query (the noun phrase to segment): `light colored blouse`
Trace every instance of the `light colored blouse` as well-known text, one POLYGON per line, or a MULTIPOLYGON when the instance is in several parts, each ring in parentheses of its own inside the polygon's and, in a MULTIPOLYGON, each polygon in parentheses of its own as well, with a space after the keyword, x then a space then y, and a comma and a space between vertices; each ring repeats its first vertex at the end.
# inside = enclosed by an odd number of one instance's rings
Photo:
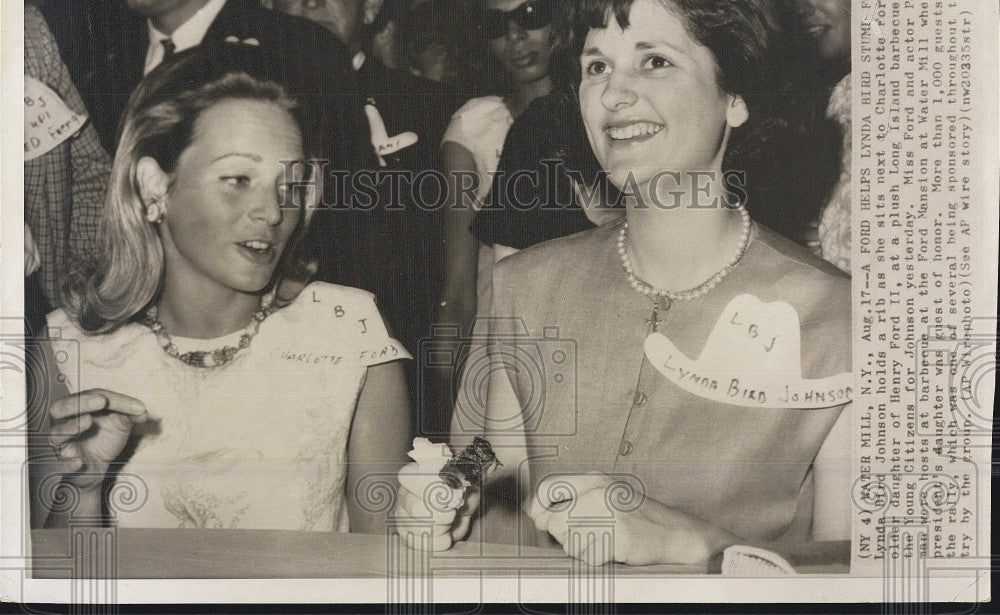
MULTIPOLYGON (((501 361, 519 402, 530 462, 531 489, 551 474, 600 471, 632 487, 617 492, 623 507, 642 500, 638 492, 746 538, 802 540, 810 535, 813 497, 813 460, 850 397, 850 278, 803 248, 758 225, 740 263, 710 292, 697 300, 675 301, 661 316, 657 332, 651 336, 652 302, 631 288, 615 248, 620 222, 532 246, 496 264, 492 333, 501 347, 495 361, 501 361)), ((497 429, 515 428, 514 420, 496 421, 497 429)))
POLYGON ((472 99, 466 103, 454 114, 445 132, 442 143, 451 141, 465 148, 473 155, 479 180, 476 209, 491 189, 492 174, 497 168, 507 133, 514 120, 500 96, 486 96, 472 99))
MULTIPOLYGON (((149 328, 133 323, 101 336, 83 334, 60 309, 49 315, 49 327, 59 327, 61 339, 79 341, 79 360, 60 366, 71 393, 101 387, 139 399, 147 406, 150 421, 135 426, 109 497, 109 511, 122 527, 173 527, 349 531, 345 502, 346 454, 350 425, 368 366, 409 357, 403 346, 389 336, 371 295, 361 290, 324 283, 312 283, 289 305, 276 311, 263 321, 249 348, 239 352, 231 362, 215 368, 194 368, 164 353, 149 328)), ((242 331, 221 338, 205 340, 172 337, 180 353, 237 345, 242 331)))

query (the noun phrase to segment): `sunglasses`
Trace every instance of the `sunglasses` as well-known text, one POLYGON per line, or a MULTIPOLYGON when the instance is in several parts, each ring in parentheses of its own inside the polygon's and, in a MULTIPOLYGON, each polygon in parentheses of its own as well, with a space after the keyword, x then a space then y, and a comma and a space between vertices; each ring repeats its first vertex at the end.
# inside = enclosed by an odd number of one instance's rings
POLYGON ((546 27, 551 23, 552 13, 552 0, 530 0, 509 11, 503 11, 495 9, 487 9, 484 24, 484 28, 487 38, 492 39, 502 38, 507 35, 509 22, 514 21, 522 30, 536 30, 546 27))

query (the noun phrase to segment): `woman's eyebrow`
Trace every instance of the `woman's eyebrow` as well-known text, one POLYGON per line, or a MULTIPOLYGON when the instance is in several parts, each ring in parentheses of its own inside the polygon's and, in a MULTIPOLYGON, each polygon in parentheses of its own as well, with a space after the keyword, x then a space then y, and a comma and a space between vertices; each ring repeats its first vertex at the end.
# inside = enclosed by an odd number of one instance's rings
POLYGON ((635 49, 639 51, 645 51, 662 47, 666 47, 676 52, 677 53, 686 55, 686 52, 682 49, 664 40, 655 40, 651 41, 642 41, 635 44, 635 49))
POLYGON ((600 49, 595 46, 594 47, 590 47, 583 50, 580 56, 595 55, 601 55, 600 49))
POLYGON ((228 157, 235 156, 243 157, 248 158, 259 163, 263 161, 262 157, 256 154, 243 152, 230 152, 217 157, 209 162, 213 163, 228 157))

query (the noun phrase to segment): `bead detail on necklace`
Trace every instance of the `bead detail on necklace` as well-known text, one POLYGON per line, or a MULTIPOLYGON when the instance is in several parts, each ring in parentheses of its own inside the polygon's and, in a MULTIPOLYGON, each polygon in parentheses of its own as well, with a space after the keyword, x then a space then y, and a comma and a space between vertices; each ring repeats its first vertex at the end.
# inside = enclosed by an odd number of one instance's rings
POLYGON ((139 322, 150 329, 153 333, 158 343, 166 354, 190 366, 198 368, 209 368, 221 366, 233 360, 239 351, 249 347, 252 340, 259 330, 260 325, 273 311, 273 295, 269 293, 261 298, 260 308, 253 314, 250 322, 241 335, 237 346, 225 346, 221 348, 209 351, 192 351, 180 354, 167 331, 158 318, 158 308, 154 303, 141 318, 139 322))
POLYGON ((637 276, 629 258, 626 245, 628 225, 627 220, 623 223, 618 235, 617 248, 623 269, 627 275, 629 283, 634 290, 652 300, 654 305, 654 312, 650 323, 655 331, 657 326, 659 313, 667 311, 674 301, 686 301, 700 298, 712 290, 733 270, 743 257, 749 244, 752 222, 746 208, 741 204, 738 209, 743 221, 739 243, 733 257, 722 269, 700 284, 682 291, 672 291, 655 288, 637 276))

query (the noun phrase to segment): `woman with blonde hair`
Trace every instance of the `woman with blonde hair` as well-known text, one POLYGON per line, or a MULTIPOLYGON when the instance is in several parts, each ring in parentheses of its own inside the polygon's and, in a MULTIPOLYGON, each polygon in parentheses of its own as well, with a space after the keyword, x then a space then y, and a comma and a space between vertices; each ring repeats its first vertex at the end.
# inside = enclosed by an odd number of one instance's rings
POLYGON ((389 334, 369 293, 332 284, 311 283, 298 293, 277 290, 302 287, 295 247, 321 191, 306 161, 317 150, 314 109, 293 78, 259 48, 244 44, 213 44, 186 51, 148 75, 132 97, 123 124, 101 228, 101 260, 66 291, 65 309, 51 313, 48 323, 79 347, 79 363, 66 363, 58 350, 49 354, 55 366, 46 430, 57 460, 36 463, 33 473, 33 519, 38 525, 67 523, 67 516, 116 517, 119 526, 381 531, 385 521, 367 511, 357 489, 367 471, 391 471, 403 458, 408 437, 408 404, 399 360, 409 355, 389 334))

